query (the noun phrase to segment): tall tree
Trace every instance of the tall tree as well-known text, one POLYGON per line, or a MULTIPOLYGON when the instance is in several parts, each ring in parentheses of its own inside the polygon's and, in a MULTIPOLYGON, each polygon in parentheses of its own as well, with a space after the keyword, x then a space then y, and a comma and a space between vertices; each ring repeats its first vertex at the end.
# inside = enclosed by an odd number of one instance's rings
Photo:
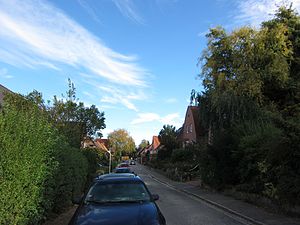
POLYGON ((178 143, 176 139, 177 134, 176 131, 176 127, 172 125, 164 125, 160 132, 159 133, 158 137, 162 145, 164 145, 168 150, 172 150, 178 146, 178 143))
POLYGON ((66 96, 62 95, 62 98, 60 99, 56 96, 53 97, 52 105, 46 106, 42 97, 41 93, 35 90, 27 95, 25 98, 36 104, 46 112, 48 113, 49 119, 56 127, 60 132, 60 133, 64 135, 71 146, 79 148, 81 144, 83 137, 96 135, 101 136, 101 130, 106 127, 105 122, 104 112, 100 112, 98 108, 94 105, 89 107, 85 107, 83 102, 78 102, 78 99, 76 97, 76 89, 74 84, 69 78, 68 83, 69 90, 66 92, 66 96))
POLYGON ((140 144, 139 143, 138 149, 141 149, 146 147, 150 144, 148 140, 143 139, 140 144))
POLYGON ((114 153, 116 157, 120 158, 123 155, 127 155, 135 151, 135 143, 133 139, 130 135, 129 132, 124 129, 118 129, 108 134, 108 136, 109 146, 114 153))
MULTIPOLYGON (((227 182, 236 182, 247 191, 266 195, 283 203, 295 204, 300 202, 300 198, 291 196, 300 196, 300 171, 298 163, 299 159, 300 129, 300 47, 300 17, 291 7, 280 7, 272 20, 264 22, 259 30, 248 27, 243 27, 228 34, 222 27, 212 28, 208 35, 208 45, 201 58, 203 84, 206 90, 198 97, 201 117, 201 125, 205 124, 208 129, 213 130, 213 144, 204 150, 206 161, 203 165, 205 173, 214 175, 212 183, 223 185, 227 182), (236 180, 224 179, 223 171, 237 171, 236 180)), ((194 93, 190 96, 194 98, 194 93)))

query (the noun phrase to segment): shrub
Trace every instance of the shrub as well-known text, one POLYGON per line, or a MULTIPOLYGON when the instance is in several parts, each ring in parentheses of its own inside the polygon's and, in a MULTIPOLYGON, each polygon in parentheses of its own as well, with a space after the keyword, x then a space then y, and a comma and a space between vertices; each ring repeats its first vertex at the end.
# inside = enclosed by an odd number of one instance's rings
MULTIPOLYGON (((97 175, 96 172, 101 168, 103 171, 103 167, 99 166, 99 164, 103 164, 104 161, 107 161, 103 152, 100 152, 98 149, 94 148, 87 148, 81 150, 82 154, 86 157, 88 164, 88 183, 92 181, 95 176, 97 175)), ((108 169, 105 168, 105 172, 108 172, 108 169)), ((112 164, 112 168, 114 168, 113 166, 112 164)))
POLYGON ((157 160, 166 160, 170 158, 172 154, 172 149, 168 149, 165 147, 161 149, 158 151, 157 158, 157 160))
POLYGON ((174 162, 175 162, 192 161, 193 157, 193 152, 191 150, 187 149, 180 148, 182 149, 174 149, 171 156, 171 161, 174 162))
POLYGON ((16 95, 9 95, 6 100, 3 110, 0 114, 0 211, 0 224, 38 224, 42 222, 50 211, 55 210, 59 211, 70 203, 72 196, 76 195, 82 191, 86 180, 87 172, 87 160, 79 150, 70 148, 63 137, 56 131, 48 121, 44 111, 31 102, 25 100, 21 97, 16 95))
POLYGON ((54 205, 53 212, 61 212, 65 208, 72 204, 71 200, 75 197, 81 195, 84 189, 87 180, 88 168, 88 164, 87 160, 84 155, 80 151, 80 150, 75 148, 71 148, 67 145, 57 154, 57 160, 59 163, 58 169, 55 176, 55 192, 54 205))
POLYGON ((54 197, 54 192, 50 187, 46 190, 45 183, 54 184, 53 175, 58 168, 58 164, 54 157, 58 146, 58 140, 55 132, 39 110, 38 107, 23 100, 19 96, 10 98, 13 104, 9 104, 0 115, 0 173, 0 224, 36 224, 42 219, 46 212, 51 209, 53 202, 49 196, 54 197))

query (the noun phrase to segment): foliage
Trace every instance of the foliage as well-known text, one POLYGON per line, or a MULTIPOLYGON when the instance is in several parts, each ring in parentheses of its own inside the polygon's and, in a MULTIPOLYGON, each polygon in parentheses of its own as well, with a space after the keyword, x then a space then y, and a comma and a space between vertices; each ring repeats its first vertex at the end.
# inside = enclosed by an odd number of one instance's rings
MULTIPOLYGON (((89 182, 87 182, 89 164, 86 158, 79 149, 71 148, 66 144, 57 154, 55 158, 59 164, 58 168, 54 176, 55 177, 54 190, 55 191, 54 202, 52 211, 57 212, 61 212, 67 207, 72 205, 72 199, 81 195, 84 190, 86 186, 89 182)), ((44 186, 49 189, 48 184, 44 186)))
POLYGON ((191 101, 197 100, 200 108, 200 123, 213 134, 212 144, 201 149, 200 171, 203 181, 217 188, 222 188, 228 185, 234 185, 244 191, 264 195, 283 204, 300 204, 300 198, 300 166, 296 163, 300 158, 299 150, 300 132, 300 57, 300 17, 291 7, 280 7, 274 19, 262 23, 261 29, 255 29, 248 27, 243 27, 228 34, 222 27, 213 28, 207 36, 208 40, 208 45, 201 58, 203 84, 206 90, 202 93, 192 92, 191 101))
POLYGON ((161 147, 163 148, 160 148, 157 154, 157 158, 159 161, 166 160, 171 158, 173 149, 168 149, 165 147, 161 147))
POLYGON ((20 224, 37 223, 42 219, 45 213, 52 205, 51 199, 44 198, 45 189, 46 178, 53 179, 52 174, 57 170, 58 164, 54 159, 56 148, 58 146, 56 134, 35 105, 25 101, 19 96, 10 95, 5 98, 6 103, 0 116, 0 148, 1 152, 0 157, 0 200, 0 224, 20 224))
POLYGON ((135 150, 135 143, 133 139, 128 132, 124 129, 117 129, 119 130, 114 130, 114 131, 108 134, 109 147, 111 148, 114 153, 114 156, 120 159, 122 155, 127 155, 134 152, 135 150))
POLYGON ((53 103, 52 107, 48 107, 50 118, 52 122, 56 127, 60 133, 64 135, 71 146, 79 148, 81 144, 81 140, 86 136, 97 135, 102 136, 100 131, 105 128, 105 121, 104 112, 100 112, 98 108, 94 105, 86 108, 82 102, 77 103, 76 94, 76 90, 74 85, 69 78, 69 89, 67 92, 67 97, 64 99, 58 99, 57 96, 54 96, 53 103))
POLYGON ((80 153, 78 149, 72 149, 66 142, 63 136, 61 136, 48 120, 48 115, 40 106, 36 101, 26 100, 22 96, 6 94, 5 103, 0 115, 0 191, 0 224, 39 224, 47 215, 51 211, 59 211, 65 206, 70 204, 72 196, 77 195, 82 192, 85 184, 87 173, 87 162, 84 156, 80 153))
POLYGON ((184 148, 178 148, 173 150, 171 157, 171 161, 175 163, 176 162, 188 162, 195 165, 197 157, 197 153, 199 152, 199 148, 198 150, 195 146, 189 145, 191 146, 187 146, 184 148))
POLYGON ((176 137, 177 136, 176 129, 174 126, 170 125, 164 125, 160 132, 159 133, 158 137, 161 144, 163 145, 170 151, 177 147, 178 145, 176 137))
POLYGON ((142 149, 148 146, 149 146, 150 142, 149 144, 149 141, 148 141, 144 139, 143 139, 140 144, 139 143, 138 149, 142 149))
POLYGON ((81 151, 86 158, 88 162, 88 182, 89 184, 96 175, 97 175, 96 173, 100 166, 99 164, 103 164, 104 161, 106 161, 105 154, 96 148, 84 148, 86 149, 82 149, 81 151))

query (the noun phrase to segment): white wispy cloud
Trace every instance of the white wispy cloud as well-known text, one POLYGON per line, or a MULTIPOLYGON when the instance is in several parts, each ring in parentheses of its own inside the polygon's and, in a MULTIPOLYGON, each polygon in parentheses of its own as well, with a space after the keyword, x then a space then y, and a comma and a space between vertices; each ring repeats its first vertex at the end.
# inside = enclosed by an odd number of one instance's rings
POLYGON ((98 15, 97 14, 95 9, 88 1, 84 0, 77 0, 77 1, 84 10, 93 18, 96 22, 101 23, 101 21, 98 15))
POLYGON ((81 92, 86 96, 90 98, 95 98, 95 96, 89 92, 85 91, 81 92))
POLYGON ((138 113, 138 118, 135 119, 130 123, 134 125, 148 122, 158 121, 160 120, 160 116, 158 114, 154 113, 140 113, 139 115, 138 113))
POLYGON ((137 118, 131 121, 131 124, 134 125, 151 122, 155 122, 154 121, 164 124, 174 125, 174 126, 178 127, 182 125, 182 117, 181 119, 179 113, 175 113, 169 114, 165 116, 160 116, 159 114, 155 113, 139 113, 137 118))
POLYGON ((165 100, 165 102, 170 104, 178 102, 179 101, 175 98, 169 98, 165 100))
POLYGON ((122 105, 131 110, 135 111, 139 111, 135 104, 134 105, 134 101, 147 99, 147 97, 142 90, 138 88, 133 90, 118 86, 119 85, 108 85, 106 86, 98 84, 95 82, 90 82, 91 85, 95 87, 95 88, 102 96, 100 100, 100 102, 109 104, 110 105, 122 105))
POLYGON ((201 32, 200 32, 196 35, 199 37, 204 37, 209 33, 209 29, 206 30, 201 32))
POLYGON ((237 4, 237 12, 235 18, 236 19, 238 23, 246 23, 256 27, 259 26, 262 21, 265 21, 273 17, 275 13, 278 8, 278 6, 284 5, 289 6, 290 2, 291 3, 293 4, 293 8, 297 9, 299 13, 300 7, 300 0, 248 0, 244 0, 242 1, 238 1, 237 4))
POLYGON ((140 24, 144 24, 144 19, 140 16, 138 12, 137 13, 136 5, 135 5, 133 0, 112 0, 115 5, 119 10, 122 14, 124 16, 136 23, 140 24))
POLYGON ((5 68, 1 68, 0 71, 0 77, 7 79, 10 79, 14 77, 15 76, 13 76, 9 74, 7 69, 5 68))
POLYGON ((15 66, 25 66, 31 68, 43 66, 53 69, 59 69, 61 64, 66 64, 80 70, 88 71, 89 74, 113 83, 137 86, 146 86, 144 79, 147 74, 146 70, 137 65, 137 58, 133 56, 129 56, 121 54, 109 48, 97 37, 69 17, 60 10, 47 2, 43 0, 0 0, 0 22, 1 26, 0 33, 0 60, 15 66))

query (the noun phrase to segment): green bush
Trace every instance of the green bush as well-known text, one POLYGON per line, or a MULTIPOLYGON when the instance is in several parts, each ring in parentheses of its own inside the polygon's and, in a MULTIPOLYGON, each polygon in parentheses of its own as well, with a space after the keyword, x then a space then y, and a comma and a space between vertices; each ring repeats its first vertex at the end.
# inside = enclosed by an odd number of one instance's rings
POLYGON ((172 149, 168 149, 165 147, 161 149, 158 151, 157 158, 157 160, 167 160, 171 157, 172 153, 172 149))
POLYGON ((49 187, 46 194, 45 182, 53 183, 53 173, 55 173, 58 167, 58 163, 55 159, 56 150, 58 146, 58 140, 55 132, 36 106, 25 101, 20 97, 15 97, 11 99, 13 104, 9 104, 8 107, 4 106, 4 110, 0 116, 0 174, 0 224, 36 224, 42 219, 47 210, 51 209, 54 201, 46 196, 55 196, 49 187))
POLYGON ((82 154, 86 157, 88 164, 88 183, 91 182, 96 175, 98 170, 106 172, 108 172, 108 166, 105 168, 102 167, 98 164, 107 164, 107 160, 104 153, 95 148, 87 148, 81 150, 82 154))
POLYGON ((59 163, 58 169, 55 176, 55 192, 54 205, 53 212, 62 212, 64 209, 72 204, 72 199, 81 195, 84 190, 87 179, 88 169, 88 164, 87 160, 80 150, 75 148, 70 148, 69 146, 65 146, 57 155, 57 160, 59 163))
POLYGON ((25 100, 21 97, 16 95, 7 96, 6 103, 0 113, 0 211, 0 224, 39 224, 46 218, 47 214, 53 210, 59 211, 70 203, 72 196, 76 195, 83 191, 87 175, 87 160, 79 150, 70 148, 63 137, 61 137, 48 121, 44 111, 31 102, 25 100))

